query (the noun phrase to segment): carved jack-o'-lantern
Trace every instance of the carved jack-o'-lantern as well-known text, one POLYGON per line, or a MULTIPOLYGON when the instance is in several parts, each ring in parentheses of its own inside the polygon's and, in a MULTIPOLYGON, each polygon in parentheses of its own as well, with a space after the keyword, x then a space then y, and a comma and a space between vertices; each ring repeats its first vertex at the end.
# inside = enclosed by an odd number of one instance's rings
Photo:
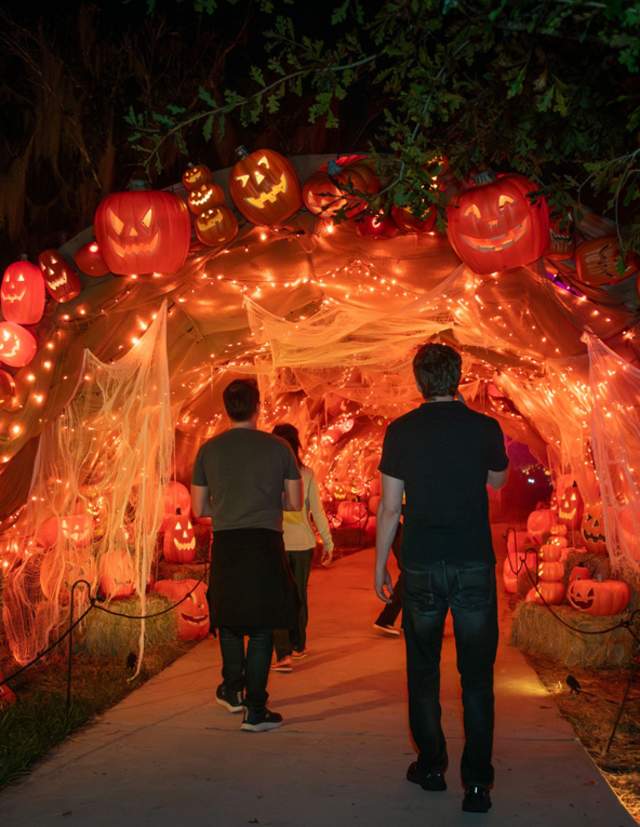
POLYGON ((567 594, 568 601, 577 610, 596 616, 615 615, 625 610, 629 602, 631 594, 628 585, 622 581, 612 580, 597 581, 590 579, 582 579, 576 578, 570 583, 567 594))
POLYGON ((299 210, 302 204, 300 186, 295 170, 287 159, 273 150, 263 149, 250 154, 243 146, 236 150, 240 160, 232 168, 229 180, 229 188, 232 199, 239 210, 250 222, 260 225, 276 225, 284 222, 299 210))
POLYGON ((238 223, 232 211, 224 205, 219 205, 205 211, 196 218, 195 226, 198 239, 204 244, 211 246, 230 243, 237 234, 238 230, 238 223))
POLYGON ((45 282, 40 268, 25 260, 20 260, 9 265, 5 271, 0 289, 0 298, 3 316, 6 321, 24 325, 31 325, 36 324, 42 319, 45 305, 45 282))
POLYGON ((533 602, 539 604, 546 603, 550 605, 559 605, 564 601, 565 595, 565 587, 563 581, 554 581, 552 582, 541 582, 537 585, 537 589, 533 588, 529 591, 526 597, 526 602, 533 602))
POLYGON ((58 541, 59 533, 62 540, 79 547, 87 547, 92 541, 94 530, 94 521, 92 516, 84 510, 78 513, 66 515, 59 518, 55 515, 48 518, 42 523, 37 532, 37 543, 46 548, 52 546, 58 541))
POLYGON ((529 516, 527 522, 527 531, 532 538, 541 543, 552 528, 554 520, 554 513, 549 509, 539 509, 532 512, 529 516))
POLYGON ((38 261, 44 278, 47 291, 54 300, 60 303, 68 302, 74 299, 80 294, 81 288, 80 280, 77 274, 56 249, 48 249, 39 254, 38 261))
POLYGON ((174 194, 162 191, 133 190, 109 195, 101 202, 96 211, 94 222, 94 229, 103 259, 112 273, 123 275, 141 274, 155 272, 171 274, 183 266, 189 249, 191 229, 188 211, 184 202, 174 194))
POLYGON ((538 565, 538 576, 541 582, 553 582, 562 581, 564 577, 565 569, 564 563, 557 561, 549 562, 545 560, 538 565))
POLYGON ((583 509, 583 501, 575 481, 570 487, 566 488, 560 499, 558 507, 558 519, 566 526, 572 529, 578 528, 581 524, 583 509))
POLYGON ((224 204, 225 199, 224 192, 221 187, 212 182, 208 182, 190 191, 188 196, 187 203, 190 212, 196 216, 213 207, 219 205, 224 204))
POLYGON ((212 179, 212 171, 205 165, 201 164, 199 165, 189 165, 182 176, 182 182, 184 186, 189 192, 197 189, 204 184, 209 183, 212 179))
POLYGON ((584 543, 588 551, 595 553, 605 554, 607 550, 604 523, 603 511, 601 502, 585 506, 584 512, 582 520, 581 531, 584 543))
POLYGON ((131 596, 135 590, 135 572, 133 558, 127 549, 107 551, 99 560, 99 591, 109 599, 131 596))
POLYGON ((205 638, 209 630, 209 612, 205 584, 193 579, 183 580, 159 580, 154 585, 153 590, 167 597, 175 605, 188 594, 190 595, 174 609, 177 619, 178 639, 183 640, 197 640, 205 638))
POLYGON ((356 501, 345 501, 339 503, 337 511, 337 516, 341 519, 342 523, 345 527, 353 527, 357 526, 364 527, 369 516, 367 505, 365 503, 356 501))
POLYGON ((452 200, 447 208, 448 238, 454 250, 464 263, 477 273, 485 274, 528 264, 539 258, 548 246, 549 234, 549 219, 547 202, 541 195, 532 203, 527 194, 538 190, 537 186, 522 175, 499 175, 495 180, 489 175, 482 176, 483 183, 465 191, 452 200))
POLYGON ((629 276, 640 267, 640 259, 633 253, 628 253, 624 260, 624 267, 621 273, 617 267, 621 257, 620 247, 616 236, 607 236, 584 242, 578 246, 575 252, 576 267, 578 278, 586 284, 593 287, 619 282, 629 276))
POLYGON ((0 322, 0 362, 12 367, 23 367, 29 364, 37 353, 37 342, 32 333, 19 325, 12 322, 0 322))
MULTIPOLYGON (((52 548, 42 553, 40 569, 40 585, 43 593, 48 599, 53 599, 61 595, 67 599, 74 583, 80 580, 87 580, 92 586, 96 578, 96 564, 92 553, 87 548, 66 550, 52 548)), ((84 588, 81 593, 86 596, 84 588)))
POLYGON ((196 557, 196 540, 194 530, 188 516, 182 514, 181 509, 178 508, 174 519, 170 521, 165 529, 163 548, 164 559, 173 563, 191 563, 196 557))
POLYGON ((101 277, 109 273, 109 269, 101 255, 99 244, 95 241, 91 241, 79 248, 74 255, 74 260, 79 269, 85 274, 94 277, 101 277))
POLYGON ((573 231, 573 225, 570 215, 564 218, 558 217, 551 219, 549 231, 549 244, 544 253, 545 257, 554 260, 563 260, 573 257, 575 249, 575 239, 573 231))
POLYGON ((352 218, 361 213, 367 206, 367 201, 356 193, 376 194, 380 188, 380 183, 374 172, 364 161, 364 156, 340 156, 315 173, 305 182, 302 195, 305 206, 313 213, 325 217, 332 217, 344 208, 346 218, 352 218))

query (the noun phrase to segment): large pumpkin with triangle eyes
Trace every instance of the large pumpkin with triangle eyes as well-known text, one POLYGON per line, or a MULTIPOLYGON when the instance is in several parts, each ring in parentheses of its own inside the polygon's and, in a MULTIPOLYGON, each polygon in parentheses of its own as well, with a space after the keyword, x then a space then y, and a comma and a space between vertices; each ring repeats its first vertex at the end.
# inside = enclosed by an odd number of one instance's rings
POLYGON ((172 193, 161 191, 134 190, 108 195, 99 205, 94 218, 94 231, 102 257, 111 272, 120 275, 130 275, 157 272, 168 274, 174 273, 183 266, 189 249, 191 230, 189 215, 184 201, 172 193))
POLYGON ((63 303, 73 300, 81 293, 81 283, 78 275, 57 250, 49 249, 40 253, 38 260, 45 282, 46 289, 49 294, 56 302, 63 303))
POLYGON ((448 238, 455 252, 468 267, 481 275, 529 264, 541 257, 549 243, 549 216, 547 203, 543 196, 538 195, 533 204, 528 195, 539 188, 533 183, 521 175, 509 174, 496 177, 483 176, 481 184, 466 190, 453 199, 447 208, 448 238))
POLYGON ((584 512, 582 520, 581 531, 584 543, 588 551, 595 553, 606 554, 607 550, 602 503, 596 503, 585 506, 584 512))
POLYGON ((236 150, 239 159, 232 169, 229 178, 229 190, 234 203, 241 213, 251 222, 257 225, 276 225, 281 224, 297 212, 302 205, 300 185, 295 169, 286 158, 273 150, 263 149, 250 153, 242 146, 236 150))
POLYGON ((0 362, 12 367, 20 368, 29 364, 37 353, 37 341, 30 331, 12 322, 0 322, 0 362))
POLYGON ((0 289, 0 297, 3 317, 6 321, 24 325, 35 325, 42 319, 45 305, 45 282, 40 268, 26 260, 20 260, 9 265, 5 270, 0 289))
POLYGON ((173 611, 176 615, 178 636, 179 640, 197 640, 205 638, 209 631, 210 620, 205 584, 194 579, 187 579, 183 580, 158 580, 153 587, 153 591, 166 596, 175 607, 173 611), (185 600, 185 595, 189 595, 185 600))

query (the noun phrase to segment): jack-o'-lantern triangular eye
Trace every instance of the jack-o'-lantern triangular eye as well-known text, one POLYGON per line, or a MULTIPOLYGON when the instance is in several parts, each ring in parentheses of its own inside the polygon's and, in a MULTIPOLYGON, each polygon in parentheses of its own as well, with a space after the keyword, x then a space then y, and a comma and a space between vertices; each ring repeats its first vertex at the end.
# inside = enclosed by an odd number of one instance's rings
POLYGON ((257 165, 259 165, 264 167, 269 170, 269 162, 267 156, 263 156, 258 160, 257 165))
POLYGON ((181 523, 179 522, 177 522, 175 526, 175 530, 181 530, 181 523))
POLYGON ((24 276, 21 272, 17 277, 17 281, 20 282, 24 282, 25 280, 24 276))
POLYGON ((481 218, 481 213, 479 208, 476 204, 472 204, 467 207, 464 213, 465 216, 469 216, 472 215, 479 219, 481 218))
POLYGON ((507 205, 510 205, 514 203, 514 199, 510 196, 505 194, 499 196, 498 204, 499 208, 501 208, 507 205))
POLYGON ((150 227, 153 216, 153 211, 150 207, 145 214, 142 219, 142 223, 147 229, 150 227))
POLYGON ((108 216, 111 226, 118 236, 121 234, 124 227, 124 224, 121 219, 117 216, 113 210, 109 209, 108 212, 108 216))
POLYGON ((254 178, 256 182, 258 185, 264 180, 265 176, 260 172, 256 170, 254 173, 254 178))
POLYGON ((249 180, 249 176, 250 175, 246 174, 245 175, 241 175, 236 178, 236 180, 240 182, 243 188, 246 187, 247 184, 249 180))

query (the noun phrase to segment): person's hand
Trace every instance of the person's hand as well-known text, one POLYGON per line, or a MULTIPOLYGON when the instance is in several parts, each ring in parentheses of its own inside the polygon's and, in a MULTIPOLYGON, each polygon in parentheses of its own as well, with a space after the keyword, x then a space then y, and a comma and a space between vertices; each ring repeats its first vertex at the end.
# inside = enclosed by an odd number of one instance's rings
POLYGON ((321 565, 325 567, 329 567, 333 561, 333 549, 324 547, 322 552, 321 561, 321 565))
POLYGON ((391 599, 393 595, 392 580, 391 576, 386 565, 381 570, 376 569, 375 580, 375 591, 378 598, 383 602, 387 604, 391 603, 391 599))

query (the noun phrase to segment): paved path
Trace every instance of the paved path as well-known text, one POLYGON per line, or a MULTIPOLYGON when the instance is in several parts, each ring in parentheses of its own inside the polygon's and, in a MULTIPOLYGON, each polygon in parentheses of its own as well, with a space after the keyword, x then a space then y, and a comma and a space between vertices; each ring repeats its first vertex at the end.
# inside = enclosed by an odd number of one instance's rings
POLYGON ((374 636, 370 623, 379 606, 370 588, 372 551, 341 560, 331 570, 313 570, 311 586, 311 641, 313 654, 290 675, 271 675, 272 706, 285 715, 287 726, 276 732, 256 734, 239 732, 239 720, 212 702, 220 658, 214 640, 207 640, 61 747, 21 783, 0 793, 1 827, 41 827, 75 825, 91 827, 183 827, 238 827, 251 824, 279 827, 339 827, 359 824, 368 827, 449 827, 479 823, 509 827, 632 827, 635 823, 618 802, 520 653, 507 645, 504 632, 497 668, 496 785, 493 810, 486 816, 461 813, 457 766, 461 749, 461 714, 452 638, 446 638, 443 655, 443 708, 452 766, 447 793, 426 793, 403 779, 413 753, 407 730, 403 642, 374 636))

